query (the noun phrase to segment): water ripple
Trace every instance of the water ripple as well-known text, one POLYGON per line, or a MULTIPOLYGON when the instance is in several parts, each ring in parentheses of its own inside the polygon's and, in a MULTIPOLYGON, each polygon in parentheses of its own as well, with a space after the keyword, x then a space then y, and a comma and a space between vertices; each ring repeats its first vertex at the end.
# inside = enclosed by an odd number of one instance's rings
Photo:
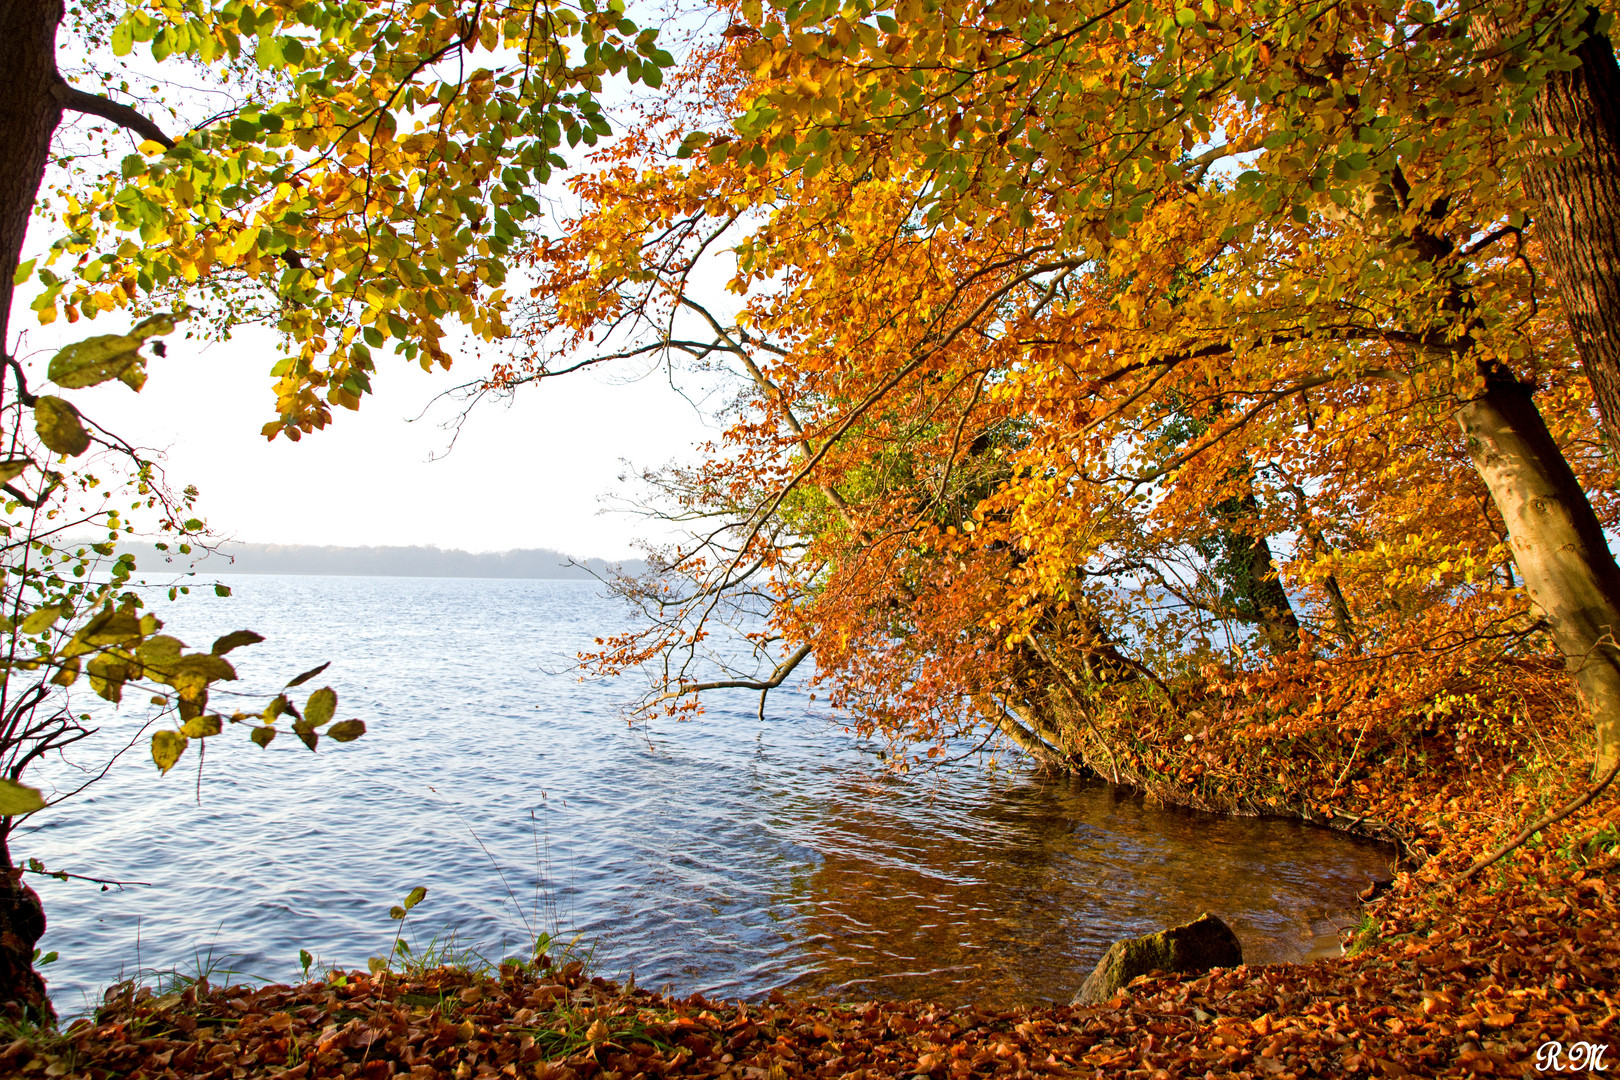
MULTIPOLYGON (((944 784, 898 782, 792 687, 775 693, 763 724, 748 701, 720 700, 703 721, 628 731, 617 711, 626 687, 581 683, 566 671, 573 655, 624 618, 589 582, 268 577, 236 577, 233 599, 184 600, 161 616, 194 645, 241 626, 259 629, 269 641, 232 655, 257 703, 273 693, 278 680, 330 657, 342 717, 363 716, 371 731, 362 741, 312 754, 288 737, 260 752, 241 739, 210 754, 196 801, 196 755, 161 780, 141 751, 126 755, 105 781, 16 837, 15 854, 75 872, 153 882, 153 888, 103 893, 81 883, 43 881, 49 930, 41 946, 62 956, 47 972, 58 1008, 77 1012, 103 986, 141 967, 189 967, 210 950, 247 974, 290 979, 301 947, 347 967, 390 948, 396 929, 386 910, 416 884, 430 889, 406 933, 419 942, 446 928, 494 956, 523 952, 538 929, 583 933, 601 970, 683 993, 758 997, 777 987, 832 994, 1035 1002, 1067 999, 1110 941, 1215 909, 1235 926, 1252 961, 1300 958, 1390 859, 1386 849, 1290 822, 1221 819, 1145 806, 1098 786, 959 765, 944 784)), ((106 718, 107 736, 130 735, 142 717, 132 710, 106 718)), ((61 763, 35 779, 67 786, 76 774, 61 763)))

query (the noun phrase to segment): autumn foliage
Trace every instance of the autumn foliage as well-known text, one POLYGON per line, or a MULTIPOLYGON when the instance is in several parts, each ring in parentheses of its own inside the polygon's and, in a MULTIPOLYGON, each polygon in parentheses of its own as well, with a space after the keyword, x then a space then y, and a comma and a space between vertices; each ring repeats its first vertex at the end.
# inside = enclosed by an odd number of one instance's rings
POLYGON ((1567 12, 1517 5, 1443 17, 1424 6, 1173 6, 955 3, 728 8, 731 24, 676 80, 677 95, 573 182, 579 213, 530 254, 541 281, 522 317, 529 351, 493 377, 505 389, 581 362, 647 354, 734 371, 744 388, 724 438, 699 465, 648 477, 667 515, 695 526, 650 580, 623 585, 650 617, 643 631, 607 641, 593 660, 613 672, 660 658, 644 706, 686 713, 706 690, 770 690, 803 660, 853 725, 929 753, 988 722, 1049 763, 1132 778, 1138 743, 1213 731, 1251 742, 1304 739, 1349 779, 1368 753, 1450 716, 1486 717, 1502 739, 1580 708, 1560 668, 1570 650, 1533 596, 1503 508, 1457 422, 1494 385, 1528 394, 1601 527, 1616 525, 1614 461, 1539 246, 1525 171, 1562 146, 1527 124, 1539 83, 1561 67, 1579 31, 1567 12), (728 618, 752 664, 715 645, 728 618))

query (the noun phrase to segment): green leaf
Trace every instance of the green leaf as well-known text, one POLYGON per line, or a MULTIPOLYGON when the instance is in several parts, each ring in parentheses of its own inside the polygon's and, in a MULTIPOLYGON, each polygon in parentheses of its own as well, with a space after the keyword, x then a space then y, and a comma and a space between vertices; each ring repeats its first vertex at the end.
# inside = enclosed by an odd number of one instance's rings
POLYGON ((416 886, 407 895, 403 902, 404 909, 408 911, 412 909, 424 899, 427 894, 427 888, 420 886, 416 886))
POLYGON ((125 18, 117 23, 112 30, 110 41, 112 51, 115 56, 125 56, 131 52, 134 40, 133 31, 129 19, 125 18))
POLYGON ((214 643, 210 652, 217 656, 222 656, 236 648, 261 642, 265 640, 263 636, 250 630, 239 630, 220 637, 214 643))
POLYGON ((231 588, 221 584, 215 584, 213 588, 216 596, 221 597, 229 597, 232 593, 231 588))
POLYGON ((107 607, 91 619, 82 629, 84 640, 91 645, 108 645, 128 643, 141 637, 142 631, 139 618, 130 611, 107 607))
POLYGON ((102 653, 92 657, 86 666, 86 672, 89 678, 92 690, 103 699, 116 703, 120 702, 123 684, 129 676, 128 665, 112 654, 102 653))
POLYGON ((39 790, 5 778, 0 778, 0 816, 10 816, 31 813, 45 808, 46 804, 39 790))
POLYGON ((219 734, 222 729, 222 719, 216 715, 211 714, 196 717, 186 722, 180 729, 181 734, 189 738, 205 738, 219 734))
POLYGON ((403 920, 406 916, 407 912, 405 908, 395 905, 390 908, 389 913, 390 918, 394 920, 403 920))
POLYGON ((55 685, 66 687, 73 685, 77 680, 80 670, 80 661, 75 657, 64 660, 50 682, 55 685))
POLYGON ((89 447, 90 437, 80 420, 78 410, 63 398, 43 394, 36 399, 34 410, 36 432, 47 448, 56 453, 77 456, 83 454, 89 447))
POLYGON ((147 374, 144 363, 144 358, 139 358, 136 363, 127 368, 118 376, 118 380, 136 392, 140 392, 147 380, 147 374))
POLYGON ((326 669, 330 665, 330 661, 320 665, 301 674, 286 684, 286 688, 291 688, 299 686, 308 681, 326 669))
POLYGON ((203 714, 207 704, 208 692, 206 684, 194 681, 179 680, 178 713, 183 723, 203 714))
POLYGON ((210 653, 195 653, 180 657, 174 666, 176 675, 188 679, 199 679, 203 682, 236 680, 237 676, 231 664, 220 657, 210 653))
POLYGON ((166 669, 167 673, 172 674, 173 665, 177 663, 185 644, 177 638, 167 635, 154 635, 141 643, 136 650, 137 658, 148 667, 166 669))
POLYGON ((19 628, 23 634, 39 634, 50 628, 62 615, 62 610, 59 606, 51 605, 37 609, 24 618, 19 628))
POLYGON ((261 748, 266 748, 278 733, 276 728, 269 726, 260 726, 254 728, 250 733, 250 739, 261 748))
POLYGON ((326 732, 327 736, 335 741, 342 743, 353 741, 366 733, 366 727, 364 722, 358 719, 349 719, 333 725, 326 732))
POLYGON ((65 388, 74 389, 96 385, 121 377, 125 371, 142 359, 139 351, 145 339, 129 335, 98 335, 69 345, 58 351, 48 364, 47 378, 65 388))
POLYGON ((0 483, 6 483, 22 474, 32 462, 28 457, 0 460, 0 483))
POLYGON ((165 729, 154 733, 152 740, 152 756, 161 773, 166 773, 176 764, 188 744, 189 740, 178 732, 165 729))
POLYGON ((337 701, 337 693, 330 687, 324 687, 311 694, 304 708, 304 723, 310 729, 318 728, 331 720, 335 712, 337 701))
POLYGON ((23 285, 31 275, 38 259, 31 259, 19 266, 14 276, 14 285, 19 286, 23 285))

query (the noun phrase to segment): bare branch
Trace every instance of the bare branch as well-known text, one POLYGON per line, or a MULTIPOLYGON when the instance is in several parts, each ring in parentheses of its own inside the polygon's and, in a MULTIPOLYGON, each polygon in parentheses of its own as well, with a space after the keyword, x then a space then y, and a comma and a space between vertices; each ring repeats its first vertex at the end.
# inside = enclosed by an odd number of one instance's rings
POLYGON ((811 643, 802 645, 777 665, 768 679, 727 679, 702 682, 683 682, 674 690, 668 692, 656 700, 661 700, 718 689, 744 689, 766 691, 778 687, 812 651, 811 643))
POLYGON ((49 871, 42 867, 37 869, 31 866, 23 868, 24 872, 39 874, 61 880, 80 880, 101 885, 104 892, 111 887, 116 887, 121 891, 128 886, 143 886, 150 887, 152 883, 141 881, 126 881, 111 879, 106 879, 60 871, 49 871))
POLYGON ((167 149, 173 149, 176 144, 155 122, 130 106, 71 87, 64 81, 59 81, 52 88, 52 95, 64 109, 100 117, 139 134, 146 139, 160 143, 167 149))
POLYGON ((1488 856, 1479 860, 1467 870, 1452 878, 1447 884, 1458 885, 1468 880, 1518 847, 1536 833, 1582 808, 1604 791, 1620 772, 1620 760, 1602 778, 1599 782, 1564 806, 1534 821, 1525 827, 1504 845, 1488 856))

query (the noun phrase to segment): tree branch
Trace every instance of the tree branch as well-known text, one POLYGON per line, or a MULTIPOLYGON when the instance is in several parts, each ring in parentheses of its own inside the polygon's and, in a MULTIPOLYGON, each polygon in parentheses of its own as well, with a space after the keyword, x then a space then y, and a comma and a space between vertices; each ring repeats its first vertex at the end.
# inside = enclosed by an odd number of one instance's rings
POLYGON ((1536 833, 1575 812, 1596 798, 1620 773, 1620 760, 1594 785, 1569 803, 1529 824, 1504 845, 1446 883, 1455 886, 1468 880, 1518 847, 1536 833))
POLYGON ((765 691, 778 687, 812 651, 812 645, 806 642, 778 664, 769 678, 763 680, 753 679, 726 679, 704 682, 681 682, 677 689, 659 696, 653 704, 678 697, 719 689, 745 689, 765 691))
POLYGON ((64 109, 99 117, 140 134, 146 139, 160 143, 167 149, 173 149, 176 144, 150 119, 130 106, 71 87, 64 81, 59 81, 52 88, 52 95, 64 109))
POLYGON ((79 880, 102 885, 102 891, 106 891, 111 887, 117 887, 120 891, 129 886, 145 886, 150 887, 152 883, 141 881, 126 881, 74 874, 63 871, 50 871, 41 867, 25 866, 23 872, 33 873, 65 881, 70 879, 79 880))

